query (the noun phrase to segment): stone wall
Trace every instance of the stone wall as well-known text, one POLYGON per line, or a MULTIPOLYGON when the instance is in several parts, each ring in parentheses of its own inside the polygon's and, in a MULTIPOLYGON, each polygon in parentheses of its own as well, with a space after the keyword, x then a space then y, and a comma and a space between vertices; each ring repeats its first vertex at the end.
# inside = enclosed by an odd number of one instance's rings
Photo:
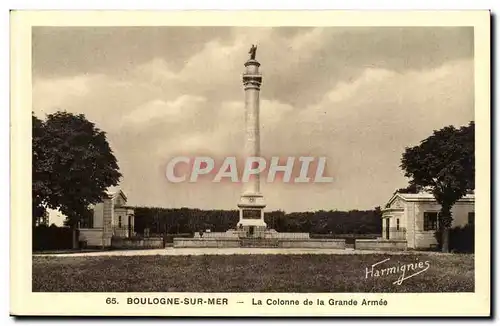
POLYGON ((265 232, 265 236, 266 238, 285 239, 309 239, 310 237, 309 233, 289 232, 278 232, 274 230, 270 230, 265 232))
POLYGON ((345 249, 345 239, 288 239, 286 240, 279 240, 279 248, 318 248, 339 249, 345 249))
POLYGON ((278 232, 274 230, 267 230, 260 232, 256 230, 253 236, 248 235, 247 231, 241 230, 229 230, 225 232, 205 232, 200 236, 199 232, 194 233, 194 239, 207 238, 216 238, 233 239, 237 239, 245 237, 261 238, 272 239, 310 239, 309 233, 289 232, 278 232))
POLYGON ((111 240, 111 247, 118 249, 146 249, 159 248, 163 248, 163 239, 158 237, 159 238, 146 238, 142 239, 126 238, 121 238, 113 237, 111 240))
POLYGON ((237 239, 241 236, 245 236, 245 232, 243 231, 241 231, 229 230, 225 232, 205 232, 201 235, 197 232, 194 233, 194 238, 198 239, 202 238, 206 239, 207 238, 216 238, 233 239, 237 239))
POLYGON ((79 241, 85 241, 87 246, 90 247, 102 247, 103 245, 103 229, 101 228, 80 228, 79 231, 79 241))
POLYGON ((359 250, 373 250, 394 251, 407 250, 407 240, 386 240, 364 239, 356 239, 354 249, 359 250))
POLYGON ((247 237, 257 238, 276 239, 310 239, 309 233, 289 232, 279 232, 272 230, 265 230, 261 232, 257 231, 251 236, 244 230, 229 230, 225 232, 205 232, 200 236, 199 232, 194 233, 194 239, 207 238, 214 238, 233 239, 237 239, 247 237))
POLYGON ((240 247, 240 239, 229 239, 217 238, 219 239, 211 238, 174 238, 173 243, 175 248, 233 248, 240 247))
POLYGON ((259 247, 268 248, 272 247, 285 248, 320 248, 341 249, 345 249, 345 239, 273 239, 269 238, 265 239, 256 239, 248 238, 244 239, 214 238, 174 238, 174 248, 228 248, 251 247, 259 247))

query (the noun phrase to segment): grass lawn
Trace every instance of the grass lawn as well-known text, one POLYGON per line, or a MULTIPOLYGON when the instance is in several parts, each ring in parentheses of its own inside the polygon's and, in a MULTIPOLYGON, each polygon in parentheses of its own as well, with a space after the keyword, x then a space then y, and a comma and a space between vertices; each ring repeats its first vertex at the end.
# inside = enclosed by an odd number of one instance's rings
MULTIPOLYGON (((69 291, 82 292, 474 292, 474 255, 429 255, 425 254, 417 255, 354 255, 256 255, 172 256, 116 256, 84 257, 33 257, 32 291, 65 292, 69 291), (426 271, 404 280, 401 285, 392 284, 401 276, 401 265, 427 262, 429 267, 426 271), (376 266, 376 269, 399 267, 398 272, 366 278, 367 267, 370 272, 372 265, 388 258, 390 260, 376 266)), ((405 271, 405 277, 423 269, 418 268, 412 271, 405 271)))

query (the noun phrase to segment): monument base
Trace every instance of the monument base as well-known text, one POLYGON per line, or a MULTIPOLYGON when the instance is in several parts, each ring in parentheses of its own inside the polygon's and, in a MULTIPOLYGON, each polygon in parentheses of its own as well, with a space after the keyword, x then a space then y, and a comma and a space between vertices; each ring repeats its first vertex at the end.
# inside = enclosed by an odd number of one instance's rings
POLYGON ((252 236, 255 232, 260 233, 264 232, 268 228, 264 220, 264 209, 266 205, 263 196, 259 193, 246 193, 241 196, 240 201, 238 204, 239 212, 239 221, 237 225, 237 229, 243 229, 252 236))

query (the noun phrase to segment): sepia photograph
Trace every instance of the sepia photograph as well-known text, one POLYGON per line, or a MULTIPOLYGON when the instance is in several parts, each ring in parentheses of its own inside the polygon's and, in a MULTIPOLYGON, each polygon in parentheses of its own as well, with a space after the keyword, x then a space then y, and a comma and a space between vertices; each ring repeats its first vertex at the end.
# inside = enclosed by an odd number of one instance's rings
MULTIPOLYGON (((29 26, 30 96, 24 117, 32 110, 28 127, 31 167, 31 199, 30 262, 28 291, 35 293, 108 293, 105 304, 126 306, 228 306, 233 303, 257 307, 328 306, 333 307, 390 306, 396 299, 384 296, 393 293, 474 295, 478 290, 478 276, 489 270, 489 185, 476 185, 477 173, 489 173, 489 160, 476 160, 478 150, 489 158, 489 145, 478 149, 478 136, 489 142, 489 129, 483 127, 489 105, 478 107, 478 59, 489 63, 489 55, 477 50, 477 39, 485 37, 471 24, 372 25, 286 25, 258 26, 237 24, 102 25, 89 23, 63 26, 37 23, 29 26), (234 301, 231 294, 261 294, 234 301), (316 293, 328 294, 328 298, 303 296, 316 293), (480 212, 475 195, 486 209, 480 212), (483 133, 475 132, 478 122, 483 133)), ((490 30, 488 12, 480 16, 490 30)))

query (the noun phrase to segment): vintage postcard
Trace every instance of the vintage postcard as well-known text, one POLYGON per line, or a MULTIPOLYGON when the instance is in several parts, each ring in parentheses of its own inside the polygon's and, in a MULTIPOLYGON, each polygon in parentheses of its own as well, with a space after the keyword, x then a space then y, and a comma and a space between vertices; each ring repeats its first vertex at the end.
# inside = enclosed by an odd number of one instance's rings
POLYGON ((490 169, 490 13, 486 11, 324 11, 186 12, 136 11, 12 11, 11 16, 11 177, 11 315, 99 316, 490 316, 491 295, 490 169))

